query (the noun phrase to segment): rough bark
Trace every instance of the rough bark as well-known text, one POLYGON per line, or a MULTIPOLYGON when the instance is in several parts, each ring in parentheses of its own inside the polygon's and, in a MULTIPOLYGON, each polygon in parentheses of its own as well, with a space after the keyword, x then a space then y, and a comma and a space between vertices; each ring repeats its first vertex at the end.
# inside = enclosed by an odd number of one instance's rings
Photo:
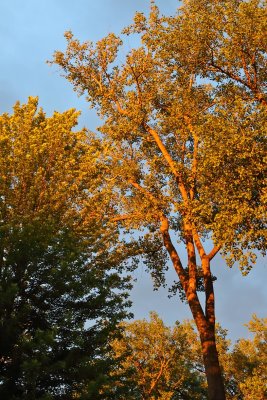
POLYGON ((202 348, 203 360, 208 386, 208 400, 226 400, 223 378, 221 368, 219 362, 218 354, 216 346, 215 329, 215 304, 212 277, 210 269, 210 261, 208 256, 204 256, 202 259, 202 268, 204 277, 205 295, 205 313, 195 313, 196 309, 202 308, 197 295, 189 302, 190 307, 199 332, 202 348))
POLYGON ((226 400, 223 380, 219 363, 218 354, 216 347, 216 345, 214 329, 208 329, 201 335, 201 342, 203 355, 203 359, 208 385, 208 396, 209 400, 226 400))
POLYGON ((169 227, 167 218, 162 215, 161 222, 161 230, 164 245, 167 250, 182 285, 200 336, 202 349, 203 359, 208 386, 208 400, 226 400, 223 378, 219 362, 218 353, 216 348, 215 327, 215 304, 212 277, 210 269, 210 261, 218 251, 219 246, 215 248, 208 256, 201 245, 201 261, 204 280, 205 294, 205 311, 203 310, 197 293, 196 276, 196 258, 194 241, 192 232, 190 232, 190 228, 185 226, 189 273, 188 276, 185 272, 178 254, 171 240, 169 233, 169 227))

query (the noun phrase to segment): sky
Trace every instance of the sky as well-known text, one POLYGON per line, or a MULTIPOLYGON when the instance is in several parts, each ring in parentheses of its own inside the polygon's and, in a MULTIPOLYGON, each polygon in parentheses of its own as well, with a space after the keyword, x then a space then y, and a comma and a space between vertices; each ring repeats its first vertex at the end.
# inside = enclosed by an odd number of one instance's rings
MULTIPOLYGON (((22 104, 27 101, 28 96, 38 96, 40 105, 49 116, 54 110, 61 111, 74 107, 82 111, 80 125, 93 130, 100 124, 94 111, 88 109, 88 105, 84 98, 78 98, 71 86, 60 74, 59 68, 49 66, 46 61, 51 60, 54 50, 65 50, 65 40, 63 36, 65 31, 71 30, 79 40, 98 40, 110 32, 120 33, 121 29, 131 23, 136 11, 147 12, 149 8, 149 0, 27 0, 0 0, 0 14, 1 18, 0 33, 1 60, 0 67, 0 113, 11 112, 14 103, 19 100, 22 104)), ((267 292, 265 287, 267 279, 267 260, 259 257, 257 264, 247 277, 242 276, 237 265, 230 270, 219 255, 213 261, 213 274, 218 277, 215 285, 216 307, 217 319, 223 327, 229 330, 229 335, 232 340, 248 335, 244 326, 251 318, 252 314, 256 313, 259 317, 266 317, 267 301, 267 292)), ((136 280, 131 296, 135 318, 147 318, 150 310, 157 311, 167 324, 171 325, 177 320, 192 319, 187 305, 182 303, 178 297, 168 299, 168 289, 163 288, 155 292, 150 278, 142 265, 141 266, 134 274, 136 280)), ((158 0, 157 4, 163 14, 174 14, 179 4, 177 0, 158 0)), ((167 280, 170 284, 176 278, 171 268, 167 275, 167 280)), ((131 42, 126 38, 123 50, 127 52, 131 46, 131 42)), ((186 256, 181 250, 182 257, 186 256)))

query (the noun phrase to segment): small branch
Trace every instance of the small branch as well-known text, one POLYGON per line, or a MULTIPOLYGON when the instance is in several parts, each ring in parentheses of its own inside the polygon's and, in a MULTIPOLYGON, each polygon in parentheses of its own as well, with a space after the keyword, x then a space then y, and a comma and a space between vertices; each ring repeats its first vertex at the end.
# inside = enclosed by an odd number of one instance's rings
POLYGON ((164 370, 164 367, 165 369, 167 365, 163 360, 161 363, 160 369, 158 373, 153 382, 152 381, 148 394, 149 392, 149 396, 150 395, 157 384, 160 378, 161 377, 164 370))
POLYGON ((258 72, 256 60, 256 54, 255 51, 252 57, 251 62, 254 73, 254 80, 253 78, 254 83, 254 87, 256 88, 258 87, 258 83, 257 74, 258 72))
POLYGON ((118 100, 115 101, 115 102, 117 109, 119 112, 120 113, 123 115, 128 116, 128 112, 122 108, 118 100))
POLYGON ((192 177, 193 181, 189 192, 190 194, 190 199, 193 200, 195 196, 195 187, 197 171, 197 159, 198 151, 199 139, 195 132, 190 119, 188 116, 184 116, 184 119, 191 134, 194 141, 193 159, 192 164, 192 177))
POLYGON ((251 78, 248 70, 247 65, 244 54, 244 53, 243 51, 241 56, 243 68, 245 73, 248 84, 250 88, 252 87, 251 80, 251 78))
POLYGON ((241 78, 237 75, 230 71, 226 70, 214 63, 211 63, 210 66, 211 67, 216 70, 220 71, 221 73, 238 82, 243 84, 245 86, 251 89, 247 82, 241 78))
POLYGON ((195 74, 191 74, 190 76, 188 88, 188 92, 190 92, 192 88, 194 83, 195 83, 195 74))
POLYGON ((142 107, 142 91, 140 86, 138 78, 142 75, 137 76, 133 67, 129 62, 128 64, 132 72, 132 74, 135 80, 138 94, 138 102, 141 109, 142 107))
POLYGON ((210 66, 211 67, 216 70, 220 71, 221 73, 238 82, 242 84, 246 87, 251 90, 254 96, 254 99, 258 101, 265 106, 267 106, 267 100, 265 99, 265 95, 261 92, 257 90, 258 89, 251 84, 250 84, 240 77, 232 72, 224 69, 214 63, 211 63, 210 66))
POLYGON ((146 196, 150 198, 150 200, 154 201, 155 202, 156 200, 154 196, 148 191, 136 182, 132 180, 129 180, 129 183, 133 186, 138 190, 145 194, 146 196))
POLYGON ((210 262, 213 259, 220 250, 222 247, 222 245, 216 245, 218 246, 214 246, 214 247, 211 251, 207 256, 210 262))
POLYGON ((110 221, 115 222, 127 220, 129 220, 137 216, 137 214, 122 214, 124 215, 119 215, 110 219, 110 221))

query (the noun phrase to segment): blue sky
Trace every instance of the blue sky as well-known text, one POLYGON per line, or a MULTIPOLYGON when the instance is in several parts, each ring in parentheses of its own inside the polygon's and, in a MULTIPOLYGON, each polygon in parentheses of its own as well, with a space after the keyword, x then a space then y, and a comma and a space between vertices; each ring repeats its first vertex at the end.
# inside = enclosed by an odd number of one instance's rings
MULTIPOLYGON (((78 98, 67 81, 61 77, 59 69, 47 65, 46 61, 52 58, 54 50, 64 50, 65 46, 64 31, 71 29, 76 37, 81 40, 97 40, 111 32, 119 33, 123 27, 131 22, 135 11, 147 11, 149 7, 149 0, 78 0, 74 1, 66 0, 0 0, 1 23, 0 28, 1 62, 0 67, 0 113, 12 111, 12 107, 16 101, 26 102, 28 96, 39 96, 39 103, 49 115, 55 110, 62 111, 71 107, 75 107, 83 112, 79 123, 93 130, 99 123, 95 114, 92 110, 88 110, 88 106, 83 98, 78 98)), ((252 313, 257 313, 261 317, 266 316, 267 302, 267 293, 265 287, 267 272, 266 259, 259 258, 254 270, 246 277, 242 277, 237 267, 230 270, 225 265, 223 260, 218 255, 213 262, 213 273, 219 278, 215 284, 217 312, 217 319, 225 328, 229 329, 230 336, 235 339, 246 334, 246 330, 243 326, 251 317, 252 313)), ((132 295, 134 313, 136 318, 147 317, 150 310, 156 310, 166 323, 171 324, 176 320, 191 318, 187 305, 181 303, 178 298, 168 299, 167 288, 154 293, 149 277, 141 266, 134 274, 137 280, 132 295)), ((157 3, 163 13, 173 14, 178 5, 177 0, 158 0, 157 3)), ((176 277, 171 270, 168 274, 168 279, 171 283, 176 277)), ((125 45, 125 53, 130 47, 130 42, 126 40, 125 45)))

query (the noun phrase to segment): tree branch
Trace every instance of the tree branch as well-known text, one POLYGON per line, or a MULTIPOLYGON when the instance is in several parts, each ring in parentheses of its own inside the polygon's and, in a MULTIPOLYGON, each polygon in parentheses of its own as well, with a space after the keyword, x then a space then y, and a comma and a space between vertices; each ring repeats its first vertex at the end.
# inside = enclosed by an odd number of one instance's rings
POLYGON ((165 247, 167 250, 180 281, 185 292, 186 294, 188 287, 188 279, 186 275, 185 271, 183 267, 179 256, 174 246, 170 237, 169 230, 169 222, 166 216, 162 214, 161 219, 161 223, 160 230, 163 238, 163 242, 165 247))
POLYGON ((202 259, 202 267, 204 280, 205 294, 205 313, 207 321, 212 324, 213 327, 215 323, 215 318, 214 297, 214 291, 213 286, 212 277, 210 269, 210 261, 208 257, 207 256, 202 259))
POLYGON ((147 124, 145 122, 144 126, 145 130, 153 137, 156 143, 161 151, 171 170, 175 177, 179 179, 180 175, 176 168, 175 164, 171 156, 160 138, 160 137, 156 131, 147 124))
POLYGON ((258 101, 265 106, 267 106, 267 101, 265 98, 264 93, 260 92, 257 88, 258 87, 254 87, 243 79, 241 78, 237 75, 230 71, 224 69, 213 62, 211 64, 210 62, 210 67, 221 72, 223 74, 236 81, 240 83, 246 87, 251 90, 254 96, 254 99, 258 101))
POLYGON ((222 245, 216 245, 218 246, 214 246, 213 248, 207 256, 210 262, 213 259, 220 250, 222 247, 222 245))
POLYGON ((185 233, 185 237, 187 252, 188 260, 189 280, 189 285, 188 290, 192 293, 196 293, 197 287, 197 275, 196 258, 194 242, 191 232, 190 227, 189 228, 187 223, 184 227, 185 233))
POLYGON ((120 221, 127 220, 131 219, 137 216, 137 214, 123 214, 112 218, 111 219, 112 222, 116 222, 120 221))
POLYGON ((198 233, 196 228, 195 228, 193 224, 191 227, 194 240, 195 243, 200 257, 201 259, 206 256, 206 253, 201 241, 198 233))

